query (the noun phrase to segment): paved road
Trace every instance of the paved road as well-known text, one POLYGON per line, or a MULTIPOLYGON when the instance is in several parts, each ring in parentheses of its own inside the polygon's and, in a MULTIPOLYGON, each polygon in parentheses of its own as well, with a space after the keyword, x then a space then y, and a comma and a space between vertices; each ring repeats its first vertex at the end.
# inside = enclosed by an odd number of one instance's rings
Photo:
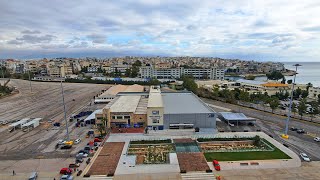
MULTIPOLYGON (((259 119, 257 122, 258 126, 260 126, 261 130, 268 134, 272 135, 277 141, 284 143, 290 146, 290 150, 291 149, 298 154, 301 152, 305 152, 310 156, 312 160, 320 160, 319 147, 320 149, 320 143, 313 140, 314 136, 320 136, 320 124, 293 119, 289 122, 289 127, 293 126, 299 128, 303 128, 308 132, 305 134, 298 134, 295 132, 289 131, 290 138, 287 140, 282 139, 280 136, 284 132, 285 124, 286 117, 265 112, 245 107, 243 107, 218 101, 202 98, 204 102, 225 108, 228 108, 236 112, 241 112, 248 116, 259 119)), ((217 108, 214 109, 217 110, 217 108)))

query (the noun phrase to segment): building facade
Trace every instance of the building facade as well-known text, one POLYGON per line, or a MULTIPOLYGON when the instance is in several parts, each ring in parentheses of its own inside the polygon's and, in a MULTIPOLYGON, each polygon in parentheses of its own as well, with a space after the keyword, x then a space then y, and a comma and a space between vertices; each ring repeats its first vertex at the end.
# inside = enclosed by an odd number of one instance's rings
POLYGON ((192 76, 197 79, 213 79, 224 80, 224 76, 225 70, 220 68, 214 67, 206 69, 202 68, 182 68, 184 67, 176 68, 155 68, 152 66, 142 66, 144 67, 140 67, 140 71, 139 71, 141 79, 142 78, 151 78, 164 79, 179 78, 184 75, 187 75, 192 76))

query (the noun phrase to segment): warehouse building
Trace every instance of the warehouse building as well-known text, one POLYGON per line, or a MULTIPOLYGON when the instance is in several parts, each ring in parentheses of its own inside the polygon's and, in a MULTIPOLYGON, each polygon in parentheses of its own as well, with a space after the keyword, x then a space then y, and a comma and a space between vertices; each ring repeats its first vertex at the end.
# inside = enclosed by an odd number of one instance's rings
POLYGON ((96 117, 104 117, 107 121, 107 126, 116 128, 123 127, 149 127, 149 129, 157 130, 170 129, 186 129, 198 127, 201 128, 216 128, 216 113, 191 92, 161 92, 159 87, 152 86, 149 92, 126 92, 118 93, 116 97, 108 104, 103 109, 102 114, 96 114, 96 117))
POLYGON ((116 85, 111 87, 106 91, 102 93, 102 94, 95 98, 94 103, 108 103, 114 99, 119 92, 142 92, 144 91, 144 87, 143 86, 134 84, 134 85, 127 86, 125 85, 116 85))

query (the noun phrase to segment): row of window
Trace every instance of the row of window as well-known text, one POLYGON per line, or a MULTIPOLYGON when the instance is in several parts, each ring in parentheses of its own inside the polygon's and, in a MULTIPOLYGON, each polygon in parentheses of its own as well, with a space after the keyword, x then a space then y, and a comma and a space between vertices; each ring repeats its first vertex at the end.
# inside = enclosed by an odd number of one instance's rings
POLYGON ((112 116, 112 119, 130 119, 130 116, 112 116))

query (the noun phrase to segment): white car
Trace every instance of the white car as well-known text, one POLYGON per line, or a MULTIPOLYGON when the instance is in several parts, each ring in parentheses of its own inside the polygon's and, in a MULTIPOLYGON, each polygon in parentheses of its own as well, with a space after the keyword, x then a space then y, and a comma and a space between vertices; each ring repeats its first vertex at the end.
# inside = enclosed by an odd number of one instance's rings
POLYGON ((311 161, 309 157, 308 158, 307 154, 303 153, 300 153, 301 158, 305 161, 310 162, 311 161))
POLYGON ((75 144, 79 144, 81 141, 81 139, 79 138, 75 140, 74 143, 75 144))
POLYGON ((234 124, 230 123, 228 123, 229 126, 234 127, 234 124))
POLYGON ((64 145, 66 141, 64 140, 58 140, 58 145, 64 145))
POLYGON ((320 142, 320 137, 316 137, 315 136, 314 141, 319 142, 320 142))
POLYGON ((84 158, 88 157, 88 154, 86 153, 79 153, 78 156, 82 156, 80 157, 84 158))

